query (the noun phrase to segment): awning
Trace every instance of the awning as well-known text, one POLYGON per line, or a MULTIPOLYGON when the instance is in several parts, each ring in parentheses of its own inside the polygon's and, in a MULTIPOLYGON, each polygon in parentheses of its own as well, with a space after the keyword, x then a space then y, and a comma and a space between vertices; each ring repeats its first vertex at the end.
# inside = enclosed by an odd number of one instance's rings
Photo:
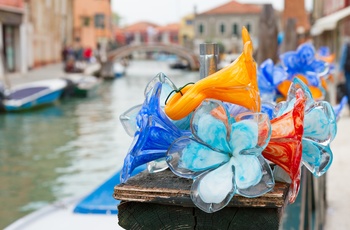
POLYGON ((310 32, 312 36, 316 36, 321 34, 325 31, 331 30, 335 29, 338 22, 340 20, 350 15, 350 6, 329 15, 316 20, 316 21, 312 27, 310 32))
POLYGON ((11 25, 20 25, 22 22, 22 18, 23 14, 21 13, 17 13, 6 11, 0 10, 0 21, 2 24, 11 25))

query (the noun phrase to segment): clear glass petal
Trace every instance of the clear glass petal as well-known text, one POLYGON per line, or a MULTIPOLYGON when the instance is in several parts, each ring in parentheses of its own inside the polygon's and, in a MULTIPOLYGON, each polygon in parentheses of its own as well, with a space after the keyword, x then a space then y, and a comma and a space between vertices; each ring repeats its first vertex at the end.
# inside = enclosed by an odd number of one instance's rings
POLYGON ((319 143, 328 144, 335 138, 337 129, 336 121, 336 117, 333 110, 332 106, 328 102, 324 101, 319 101, 321 102, 316 102, 309 108, 305 111, 304 126, 304 133, 303 138, 310 139, 314 141, 319 143))
POLYGON ((164 157, 157 159, 153 161, 147 163, 147 168, 148 172, 153 173, 155 173, 163 171, 167 169, 168 167, 168 163, 167 165, 166 158, 164 157))
POLYGON ((191 198, 195 205, 203 211, 208 213, 212 213, 217 211, 225 207, 230 201, 234 195, 236 191, 236 187, 234 181, 234 172, 232 166, 232 161, 230 161, 216 169, 202 174, 195 178, 191 188, 191 198))
POLYGON ((261 155, 257 156, 243 155, 237 158, 234 162, 235 168, 235 179, 237 186, 237 194, 247 197, 257 197, 262 195, 268 192, 273 189, 275 183, 272 171, 269 165, 261 155))
POLYGON ((231 152, 228 142, 230 135, 230 116, 227 111, 225 107, 221 102, 214 100, 204 100, 200 105, 195 111, 191 123, 191 127, 192 133, 195 137, 208 145, 213 148, 223 152, 231 152))
POLYGON ((266 147, 270 139, 271 135, 271 127, 270 120, 267 114, 263 113, 243 113, 235 117, 237 121, 245 121, 243 120, 251 121, 257 124, 257 139, 258 137, 257 144, 253 148, 259 149, 260 152, 266 147))
POLYGON ((136 118, 138 114, 142 107, 141 103, 140 105, 137 105, 129 109, 125 112, 121 114, 119 118, 121 122, 124 129, 129 136, 133 137, 136 131, 140 129, 138 127, 137 125, 136 118))
POLYGON ((302 161, 303 163, 314 176, 318 177, 323 175, 329 168, 330 167, 333 160, 333 154, 331 150, 328 145, 325 146, 313 141, 309 140, 303 140, 302 144, 303 146, 303 150, 302 161))
POLYGON ((193 178, 210 169, 216 168, 221 165, 229 161, 230 159, 229 155, 224 153, 218 152, 214 150, 202 143, 193 138, 187 138, 183 137, 176 140, 171 146, 168 151, 167 155, 166 160, 170 168, 176 175, 187 178, 193 178))

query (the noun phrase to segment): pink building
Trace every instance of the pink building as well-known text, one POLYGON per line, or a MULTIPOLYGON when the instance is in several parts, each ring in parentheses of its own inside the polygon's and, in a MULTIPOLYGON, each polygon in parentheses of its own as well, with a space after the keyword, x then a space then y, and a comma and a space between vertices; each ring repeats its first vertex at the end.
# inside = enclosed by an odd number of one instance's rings
POLYGON ((7 72, 13 72, 18 71, 25 72, 26 68, 25 61, 23 57, 23 48, 24 44, 25 36, 22 25, 24 14, 23 0, 0 0, 0 49, 2 52, 2 57, 0 63, 0 77, 7 72))

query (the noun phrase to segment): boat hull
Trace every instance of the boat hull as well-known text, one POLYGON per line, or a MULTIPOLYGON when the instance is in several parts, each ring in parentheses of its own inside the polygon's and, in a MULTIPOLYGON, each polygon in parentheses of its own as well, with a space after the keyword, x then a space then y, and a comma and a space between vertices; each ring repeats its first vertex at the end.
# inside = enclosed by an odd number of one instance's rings
POLYGON ((23 104, 17 106, 12 104, 10 100, 4 103, 4 110, 8 112, 13 112, 26 110, 38 107, 47 105, 53 103, 59 99, 61 95, 63 90, 59 90, 47 94, 43 96, 37 98, 23 104))

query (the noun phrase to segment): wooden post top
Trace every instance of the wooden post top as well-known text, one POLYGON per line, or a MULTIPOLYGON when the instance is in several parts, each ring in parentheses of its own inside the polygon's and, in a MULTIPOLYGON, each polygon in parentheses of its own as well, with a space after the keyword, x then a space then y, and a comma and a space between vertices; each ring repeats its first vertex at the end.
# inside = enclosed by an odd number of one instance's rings
MULTIPOLYGON (((181 178, 175 175, 174 175, 169 169, 162 172, 154 173, 143 172, 129 179, 126 183, 115 186, 113 195, 115 199, 123 201, 144 202, 168 205, 174 205, 186 207, 195 207, 190 197, 190 191, 192 184, 192 180, 190 179, 181 178)), ((278 208, 276 209, 283 208, 287 202, 287 198, 289 187, 289 183, 276 182, 273 190, 257 198, 248 198, 238 195, 234 196, 226 207, 235 207, 278 208)))

